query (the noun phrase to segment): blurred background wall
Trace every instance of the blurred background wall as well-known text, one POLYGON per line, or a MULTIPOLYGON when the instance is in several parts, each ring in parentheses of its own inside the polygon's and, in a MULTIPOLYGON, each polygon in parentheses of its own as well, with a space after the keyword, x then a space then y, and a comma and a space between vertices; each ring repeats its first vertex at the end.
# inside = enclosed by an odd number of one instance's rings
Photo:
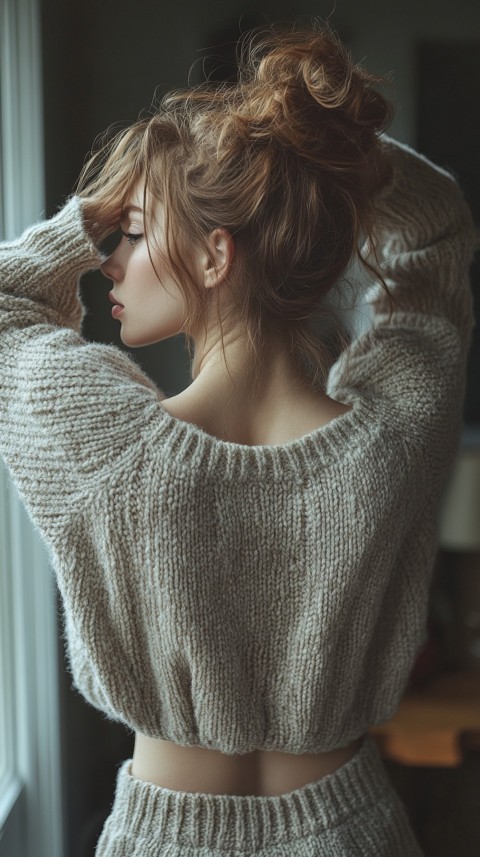
MULTIPOLYGON (((51 215, 69 194, 95 137, 113 123, 134 121, 142 109, 149 109, 153 96, 181 86, 200 81, 203 69, 227 73, 233 43, 242 31, 271 22, 309 21, 313 15, 328 18, 351 48, 356 59, 375 71, 392 77, 396 114, 391 134, 414 146, 457 174, 479 222, 480 214, 480 5, 477 0, 458 0, 453 4, 440 4, 433 0, 385 0, 380 4, 371 0, 337 0, 337 4, 299 0, 294 5, 280 0, 259 0, 251 5, 241 1, 187 0, 171 3, 142 0, 84 0, 77 2, 42 0, 47 212, 51 215)), ((64 806, 67 822, 66 854, 70 857, 90 856, 110 806, 118 762, 132 753, 133 737, 124 728, 108 722, 71 690, 60 640, 59 649, 62 677, 62 738, 65 784, 64 806)), ((137 351, 132 355, 170 396, 189 385, 189 362, 180 337, 137 351)), ((90 310, 84 332, 87 338, 121 345, 106 296, 111 285, 97 273, 85 278, 84 298, 90 310)), ((467 424, 480 425, 479 373, 480 350, 477 330, 470 362, 465 417, 467 424)), ((478 264, 473 273, 479 318, 478 264)))

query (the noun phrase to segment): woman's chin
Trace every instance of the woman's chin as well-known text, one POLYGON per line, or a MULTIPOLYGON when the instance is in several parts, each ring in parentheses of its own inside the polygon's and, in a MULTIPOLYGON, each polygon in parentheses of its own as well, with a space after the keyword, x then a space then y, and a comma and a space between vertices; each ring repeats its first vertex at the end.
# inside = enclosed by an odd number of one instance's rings
POLYGON ((159 337, 151 336, 137 336, 129 334, 122 325, 119 336, 122 342, 126 347, 133 348, 137 348, 155 344, 160 341, 164 337, 158 336, 159 337))
POLYGON ((144 344, 143 341, 139 341, 138 338, 133 337, 128 335, 122 325, 120 332, 120 338, 123 344, 127 347, 133 348, 138 347, 144 344))

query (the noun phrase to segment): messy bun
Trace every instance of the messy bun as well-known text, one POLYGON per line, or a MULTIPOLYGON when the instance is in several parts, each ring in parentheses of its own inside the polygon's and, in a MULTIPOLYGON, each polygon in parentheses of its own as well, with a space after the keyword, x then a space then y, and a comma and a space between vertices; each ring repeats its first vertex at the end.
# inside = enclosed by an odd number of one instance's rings
POLYGON ((294 149, 296 154, 323 169, 337 171, 362 169, 379 133, 390 122, 390 104, 370 85, 377 80, 360 67, 353 64, 346 49, 334 35, 325 30, 307 32, 303 31, 265 37, 257 44, 251 42, 241 60, 239 98, 236 110, 232 111, 231 119, 242 137, 260 141, 273 137, 280 143, 294 149))
POLYGON ((281 334, 300 365, 312 369, 312 379, 325 384, 327 367, 326 354, 313 332, 313 324, 324 312, 325 298, 356 256, 366 265, 360 249, 373 233, 372 178, 379 174, 380 156, 379 137, 391 120, 391 105, 376 88, 380 80, 353 62, 344 46, 328 27, 277 32, 245 40, 240 47, 238 83, 231 85, 204 85, 166 95, 154 115, 131 126, 95 155, 82 174, 78 192, 98 199, 100 219, 112 199, 125 201, 137 180, 144 180, 145 194, 164 203, 167 216, 167 241, 171 265, 186 299, 185 332, 192 337, 206 317, 205 295, 190 277, 185 252, 192 239, 207 248, 206 239, 212 230, 221 225, 234 235, 236 251, 231 286, 232 313, 244 321, 254 353, 260 358, 266 331, 281 334))

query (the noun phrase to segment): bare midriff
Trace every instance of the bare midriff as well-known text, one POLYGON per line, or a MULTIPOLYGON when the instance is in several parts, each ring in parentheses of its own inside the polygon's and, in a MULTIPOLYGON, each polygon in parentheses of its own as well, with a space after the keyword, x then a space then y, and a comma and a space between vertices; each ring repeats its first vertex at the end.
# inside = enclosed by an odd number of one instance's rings
POLYGON ((131 772, 134 777, 172 790, 197 793, 264 796, 280 795, 302 787, 332 773, 347 762, 358 751, 364 736, 345 746, 327 752, 294 754, 277 751, 256 750, 245 754, 226 754, 217 750, 193 746, 183 746, 167 740, 149 737, 136 732, 131 772))

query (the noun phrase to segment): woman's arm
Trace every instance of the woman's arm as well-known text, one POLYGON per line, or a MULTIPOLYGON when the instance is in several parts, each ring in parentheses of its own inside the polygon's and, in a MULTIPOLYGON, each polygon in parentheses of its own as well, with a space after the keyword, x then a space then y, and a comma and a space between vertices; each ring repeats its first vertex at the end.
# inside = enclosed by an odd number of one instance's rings
POLYGON ((84 312, 79 296, 77 286, 80 275, 88 270, 100 267, 103 258, 84 229, 80 201, 73 197, 53 218, 36 224, 27 229, 20 238, 0 244, 0 330, 2 338, 34 325, 45 324, 71 328, 79 333, 84 312))
MULTIPOLYGON (((470 336, 473 328, 472 295, 468 276, 474 250, 478 242, 469 208, 457 184, 452 176, 406 146, 385 137, 383 143, 385 157, 391 168, 390 180, 377 196, 376 209, 380 256, 383 272, 395 300, 395 311, 415 312, 430 317, 441 317, 453 324, 464 338, 470 336)), ((385 301, 372 295, 372 302, 376 312, 388 311, 385 301)))
POLYGON ((99 266, 103 259, 85 229, 81 201, 73 197, 55 217, 31 227, 20 238, 0 245, 0 450, 28 510, 45 534, 56 532, 75 510, 79 497, 85 495, 129 454, 151 419, 158 415, 159 391, 126 354, 116 347, 87 343, 78 333, 84 311, 77 291, 81 273, 99 266))
POLYGON ((348 390, 360 390, 374 400, 386 402, 393 418, 398 415, 404 429, 416 433, 433 429, 436 422, 441 430, 460 418, 466 378, 466 358, 474 325, 473 302, 469 278, 469 269, 477 240, 470 212, 456 183, 451 176, 409 148, 384 137, 382 143, 390 177, 377 195, 375 203, 376 216, 377 254, 383 276, 393 298, 392 310, 386 291, 377 283, 367 292, 366 299, 373 311, 372 328, 353 342, 342 357, 335 384, 336 395, 348 397, 348 390))

